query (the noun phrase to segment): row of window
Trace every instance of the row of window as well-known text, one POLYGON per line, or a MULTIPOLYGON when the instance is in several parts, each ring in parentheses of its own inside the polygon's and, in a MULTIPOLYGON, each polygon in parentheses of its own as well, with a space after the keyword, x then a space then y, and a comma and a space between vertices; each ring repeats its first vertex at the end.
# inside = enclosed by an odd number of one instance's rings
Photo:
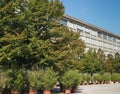
POLYGON ((116 50, 120 50, 120 48, 118 46, 109 44, 108 43, 96 40, 84 37, 81 38, 87 43, 97 46, 106 48, 116 50))
POLYGON ((66 21, 68 20, 63 19, 59 22, 62 24, 71 28, 75 30, 75 28, 78 32, 82 32, 83 34, 83 32, 89 35, 95 36, 109 41, 120 44, 120 40, 112 36, 99 32, 95 31, 91 29, 89 29, 85 27, 75 24, 71 22, 66 21))

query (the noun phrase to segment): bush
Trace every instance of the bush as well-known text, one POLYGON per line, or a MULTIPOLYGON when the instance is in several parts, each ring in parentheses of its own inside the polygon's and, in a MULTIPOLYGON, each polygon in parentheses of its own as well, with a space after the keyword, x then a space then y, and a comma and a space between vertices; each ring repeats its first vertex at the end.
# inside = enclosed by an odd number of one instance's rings
POLYGON ((43 84, 42 82, 44 89, 49 90, 57 83, 57 77, 58 79, 57 74, 57 73, 52 70, 54 69, 48 69, 44 71, 43 70, 42 80, 43 84))
POLYGON ((0 92, 2 92, 5 87, 6 86, 9 79, 7 73, 5 72, 0 72, 0 92))
POLYGON ((101 83, 103 80, 103 76, 99 73, 95 74, 93 76, 93 81, 96 81, 101 83))
POLYGON ((104 82, 109 82, 110 80, 110 74, 108 73, 98 73, 93 75, 93 80, 96 81, 101 82, 99 83, 104 82))
POLYGON ((110 80, 110 73, 103 73, 105 74, 101 75, 103 79, 103 82, 109 82, 110 80))
POLYGON ((112 74, 111 75, 111 81, 115 82, 120 81, 120 74, 114 73, 112 74))
POLYGON ((90 83, 88 82, 92 81, 91 75, 87 73, 83 75, 84 82, 88 81, 86 82, 90 83))
POLYGON ((70 71, 66 71, 62 77, 61 80, 62 85, 66 88, 69 88, 73 86, 76 86, 80 83, 81 79, 79 72, 76 70, 68 70, 70 71))
POLYGON ((43 75, 41 71, 42 70, 37 70, 35 71, 29 71, 28 74, 28 78, 30 89, 35 90, 37 90, 41 88, 42 84, 42 75, 43 75))
POLYGON ((9 79, 10 77, 9 84, 10 89, 20 91, 25 88, 25 87, 27 83, 27 77, 26 79, 27 76, 25 71, 21 70, 10 70, 8 73, 9 79))

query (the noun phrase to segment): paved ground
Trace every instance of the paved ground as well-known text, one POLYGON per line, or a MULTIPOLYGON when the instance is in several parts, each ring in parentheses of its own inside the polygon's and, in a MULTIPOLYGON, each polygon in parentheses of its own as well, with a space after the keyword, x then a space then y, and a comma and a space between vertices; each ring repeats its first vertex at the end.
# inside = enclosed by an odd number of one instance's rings
POLYGON ((119 84, 117 83, 115 84, 108 84, 94 85, 87 85, 79 86, 78 89, 78 93, 74 93, 77 94, 120 94, 120 82, 119 84))

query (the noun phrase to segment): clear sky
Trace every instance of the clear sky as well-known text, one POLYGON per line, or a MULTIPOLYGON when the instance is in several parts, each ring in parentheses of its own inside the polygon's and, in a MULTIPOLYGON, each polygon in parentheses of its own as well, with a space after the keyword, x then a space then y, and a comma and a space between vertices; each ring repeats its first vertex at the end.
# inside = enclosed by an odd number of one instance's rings
POLYGON ((60 0, 62 1, 64 6, 65 6, 65 14, 67 14, 78 19, 82 20, 86 22, 97 26, 114 33, 120 35, 120 0, 60 0))

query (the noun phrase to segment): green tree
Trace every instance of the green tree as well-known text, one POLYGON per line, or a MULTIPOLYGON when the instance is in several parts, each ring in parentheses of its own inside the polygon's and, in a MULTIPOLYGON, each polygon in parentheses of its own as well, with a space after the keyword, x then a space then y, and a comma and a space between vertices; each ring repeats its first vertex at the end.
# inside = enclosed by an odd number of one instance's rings
POLYGON ((101 71, 105 71, 104 68, 104 64, 106 60, 106 55, 105 55, 103 50, 99 49, 98 48, 97 55, 98 59, 101 65, 101 71))
POLYGON ((106 57, 103 50, 99 49, 98 49, 97 53, 99 61, 102 63, 104 63, 106 59, 106 57))
POLYGON ((116 73, 120 73, 120 54, 117 52, 116 52, 114 57, 114 61, 112 62, 114 62, 113 66, 115 70, 116 73))
POLYGON ((94 51, 91 49, 89 49, 88 52, 85 53, 83 61, 83 72, 88 73, 90 73, 92 77, 93 73, 100 72, 102 68, 101 63, 99 61, 97 54, 95 50, 94 51))
POLYGON ((106 60, 104 64, 104 70, 107 72, 111 73, 115 72, 113 65, 114 63, 114 59, 112 54, 108 54, 106 60))
POLYGON ((2 0, 0 4, 0 34, 0 65, 4 68, 15 68, 19 69, 23 68, 28 69, 36 69, 41 68, 45 69, 48 67, 53 67, 54 70, 62 72, 68 69, 73 68, 80 68, 79 61, 80 63, 79 57, 83 54, 85 46, 81 39, 79 39, 80 34, 78 32, 74 32, 69 30, 65 27, 60 25, 59 23, 62 16, 64 12, 64 8, 62 4, 59 0, 23 0, 25 1, 19 0, 12 0, 14 1, 6 0, 2 0))

